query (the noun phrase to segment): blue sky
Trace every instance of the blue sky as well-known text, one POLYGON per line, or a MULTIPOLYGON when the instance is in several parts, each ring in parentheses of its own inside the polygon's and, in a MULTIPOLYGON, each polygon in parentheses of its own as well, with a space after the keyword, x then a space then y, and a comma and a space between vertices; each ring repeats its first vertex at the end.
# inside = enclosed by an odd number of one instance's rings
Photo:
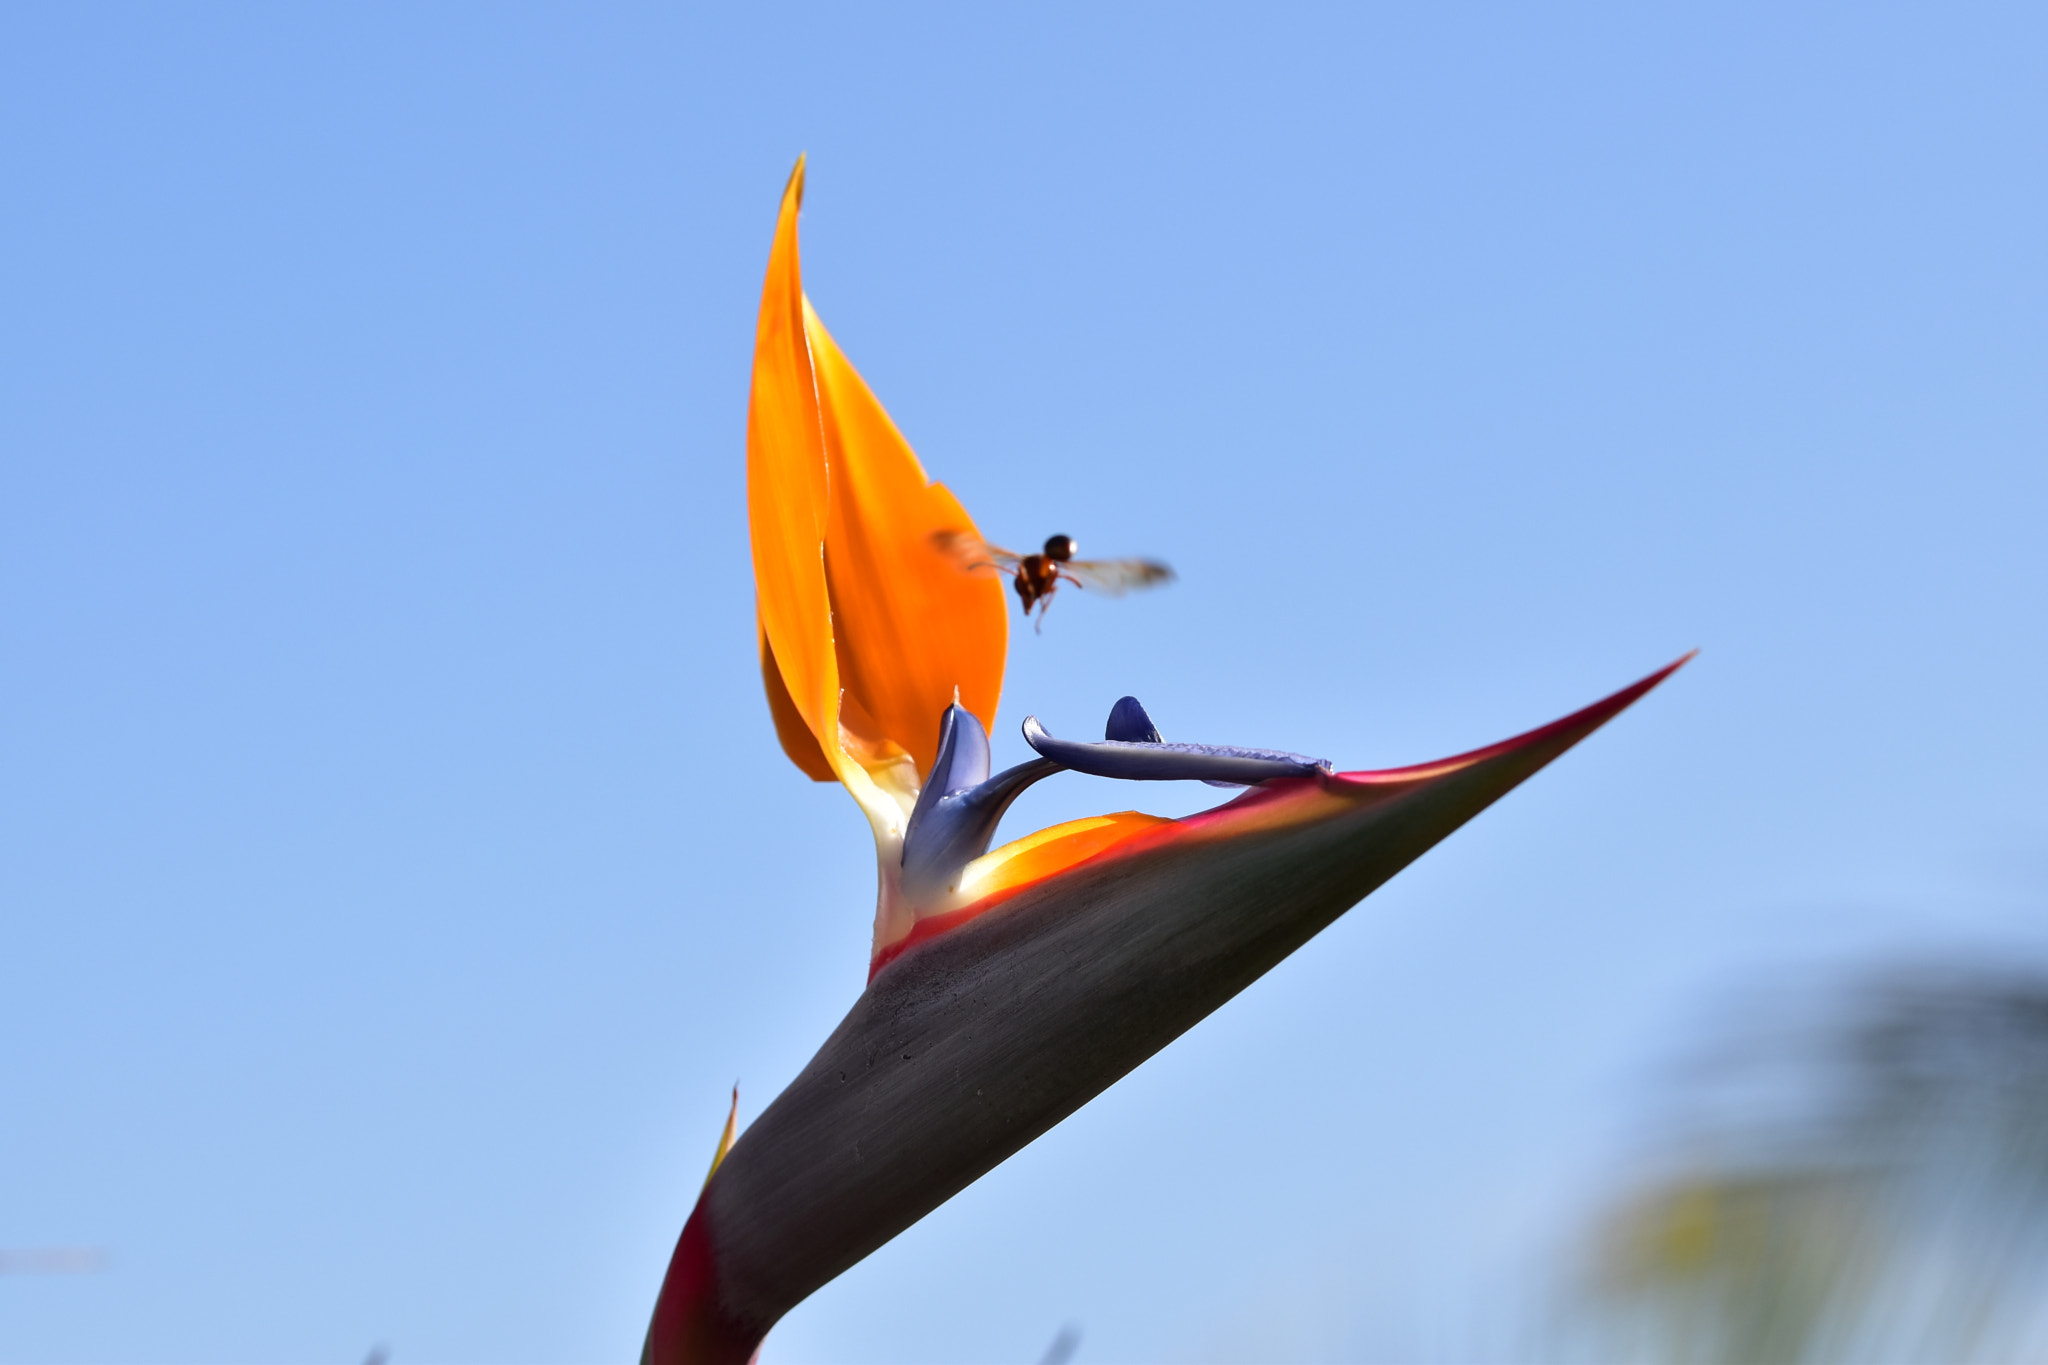
MULTIPOLYGON (((0 1248, 102 1247, 101 1274, 0 1277, 0 1360, 207 1361, 553 1361, 629 1357, 738 1077, 744 1122, 800 1067, 862 985, 873 854, 855 807, 780 758, 758 688, 742 495, 747 364, 776 199, 795 154, 810 153, 804 265, 812 299, 926 461, 1000 542, 1072 532, 1088 551, 1169 558, 1181 582, 1116 604, 1063 593, 1042 637, 1015 633, 996 756, 1013 760, 1024 713, 1081 734, 1129 691, 1176 737, 1304 750, 1355 768, 1433 759, 1550 720, 1697 646, 1692 668, 1449 841, 1162 1055, 799 1309, 771 1337, 763 1361, 1031 1361, 1071 1322, 1085 1361, 1460 1357, 1545 1286, 1629 1131, 1641 1077, 1729 982, 1888 954, 2048 950, 2048 534, 2048 21, 2037 6, 929 7, 41 6, 0 18, 0 1000, 0 1248)), ((1130 803, 1129 792, 1070 776, 1019 802, 1010 832, 1130 803)), ((1144 796, 1169 815, 1215 796, 1172 786, 1144 796)))

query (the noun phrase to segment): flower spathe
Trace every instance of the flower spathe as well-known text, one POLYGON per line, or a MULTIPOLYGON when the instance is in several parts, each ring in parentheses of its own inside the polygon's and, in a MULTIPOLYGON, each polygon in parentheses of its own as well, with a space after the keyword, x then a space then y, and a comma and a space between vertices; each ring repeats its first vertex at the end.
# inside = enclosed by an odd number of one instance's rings
POLYGON ((1338 772, 1326 760, 1270 750, 1168 742, 1135 697, 1116 702, 1100 742, 1059 738, 1028 717, 1023 732, 1037 757, 993 775, 987 734, 1000 694, 1007 628, 1001 579, 962 571, 940 542, 975 527, 950 492, 933 483, 803 297, 795 232, 804 179, 801 160, 783 197, 758 326, 748 433, 748 488, 764 682, 782 748, 808 776, 842 782, 866 814, 878 844, 879 887, 869 985, 811 1062, 735 1142, 729 1135, 671 1256, 642 1357, 659 1365, 745 1362, 787 1310, 1141 1063, 1473 816, 1664 680, 1684 658, 1586 709, 1505 742, 1432 764, 1379 772, 1338 772), (989 849, 1002 814, 1026 786, 1067 769, 1127 780, 1194 780, 1247 789, 1217 808, 1180 820, 1122 811, 1066 823, 989 849))
MULTIPOLYGON (((1638 700, 1684 663, 1683 658, 1588 708, 1502 743, 1438 762, 1387 771, 1338 773, 1269 781, 1212 811, 1174 821, 1141 816, 1094 851, 926 922, 890 954, 813 1060, 742 1135, 686 1222, 656 1314, 654 1361, 742 1362, 790 1308, 1092 1098, 1290 954, 1352 906, 1490 804, 1638 700)), ((1333 1080, 1345 1073, 1345 1044, 1331 1040, 1333 1080)))

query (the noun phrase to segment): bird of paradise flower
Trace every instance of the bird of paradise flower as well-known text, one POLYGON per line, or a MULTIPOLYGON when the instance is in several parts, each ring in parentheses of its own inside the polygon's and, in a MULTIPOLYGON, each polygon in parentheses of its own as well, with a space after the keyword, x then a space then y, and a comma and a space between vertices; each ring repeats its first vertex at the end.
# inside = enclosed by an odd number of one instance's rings
POLYGON ((815 1057, 742 1135, 731 1119, 659 1291, 642 1359, 664 1365, 746 1361, 789 1309, 1075 1110, 1238 992, 1449 833, 1666 678, 1685 658, 1570 716, 1489 748, 1406 769, 1338 773, 1326 760, 1262 749, 1165 742, 1136 698, 1118 700, 1100 743, 1058 739, 1028 717, 1023 732, 1039 757, 992 776, 987 732, 1001 694, 1008 626, 1001 578, 964 572, 946 544, 979 531, 960 502, 924 468, 802 293, 797 228, 805 168, 800 159, 782 198, 757 325, 747 441, 748 497, 764 687, 782 749, 808 777, 842 783, 866 817, 876 842, 878 883, 868 987, 815 1057), (1211 811, 1176 820, 1125 811, 1068 822, 989 849, 1002 814, 1028 785, 1065 770, 1129 780, 1197 780, 1249 789, 1211 811))

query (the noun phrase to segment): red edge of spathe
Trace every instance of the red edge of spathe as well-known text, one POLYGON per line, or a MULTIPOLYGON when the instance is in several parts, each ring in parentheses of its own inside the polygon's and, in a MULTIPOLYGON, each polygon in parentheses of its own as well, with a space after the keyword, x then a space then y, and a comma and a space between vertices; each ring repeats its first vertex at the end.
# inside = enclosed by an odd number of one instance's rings
POLYGON ((1544 741, 1566 731, 1596 728, 1651 690, 1699 654, 1697 648, 1634 683, 1567 716, 1499 742, 1452 757, 1394 769, 1351 771, 1320 777, 1268 781, 1215 808, 1164 823, 1052 873, 1002 889, 957 910, 919 920, 902 940, 883 949, 871 962, 868 982, 908 950, 962 925, 1047 880, 1104 860, 1129 856, 1153 846, 1274 803, 1296 799, 1313 791, 1340 794, 1346 789, 1399 786, 1437 777, 1544 741))
POLYGON ((702 1194, 681 1232, 657 1298, 655 1312, 649 1330, 645 1358, 655 1365, 668 1365, 681 1360, 748 1361, 757 1356, 760 1336, 729 1319, 720 1308, 717 1288, 715 1239, 709 1227, 702 1194))
POLYGON ((871 983, 881 970, 911 948, 938 936, 1053 878, 1099 861, 1128 855, 1174 836, 1184 829, 1186 821, 1167 820, 1126 840, 1050 873, 1005 887, 959 909, 918 920, 904 938, 882 949, 872 960, 868 979, 871 983))
POLYGON ((1438 761, 1396 769, 1338 774, 1335 780, 1353 783, 1388 783, 1424 778, 1459 769, 1542 741, 1564 731, 1602 724, 1648 692, 1699 654, 1696 648, 1655 672, 1605 698, 1546 725, 1483 748, 1438 761))
MULTIPOLYGON (((1699 654, 1697 648, 1634 683, 1565 717, 1485 747, 1434 761, 1392 769, 1351 771, 1333 774, 1320 780, 1324 788, 1340 791, 1348 787, 1397 786, 1440 776, 1544 741, 1566 731, 1597 728, 1647 693, 1699 654)), ((1316 778, 1266 783, 1219 807, 1184 818, 1179 824, 1198 826, 1227 815, 1294 796, 1316 778)))

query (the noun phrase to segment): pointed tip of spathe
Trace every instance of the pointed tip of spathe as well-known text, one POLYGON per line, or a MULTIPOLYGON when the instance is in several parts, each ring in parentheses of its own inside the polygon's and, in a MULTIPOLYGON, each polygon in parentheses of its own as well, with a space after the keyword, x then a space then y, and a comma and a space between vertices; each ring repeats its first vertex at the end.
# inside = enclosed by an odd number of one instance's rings
POLYGON ((1336 773, 1331 780, 1342 785, 1407 783, 1550 746, 1550 758, 1578 742, 1647 694, 1700 653, 1695 649, 1633 683, 1569 715, 1493 745, 1429 763, 1393 769, 1336 773))
POLYGON ((1589 732, 1631 705, 1663 682, 1697 656, 1700 650, 1693 649, 1671 662, 1612 694, 1567 716, 1493 748, 1521 745, 1540 736, 1571 731, 1589 732))
POLYGON ((784 197, 792 200, 800 208, 804 190, 807 159, 807 153, 799 153, 785 186, 784 197))
POLYGON ((1676 659, 1609 697, 1585 709, 1581 714, 1588 714, 1606 710, 1609 715, 1617 713, 1659 685, 1698 656, 1701 650, 1694 647, 1676 659))
POLYGON ((707 1187, 733 1146, 737 1135, 737 1113, 739 1084, 737 1078, 732 1088, 729 1114, 705 1179, 707 1187))
POLYGON ((1649 692, 1699 655, 1700 649, 1694 648, 1627 687, 1583 710, 1582 715, 1610 708, 1617 712, 1649 692))

